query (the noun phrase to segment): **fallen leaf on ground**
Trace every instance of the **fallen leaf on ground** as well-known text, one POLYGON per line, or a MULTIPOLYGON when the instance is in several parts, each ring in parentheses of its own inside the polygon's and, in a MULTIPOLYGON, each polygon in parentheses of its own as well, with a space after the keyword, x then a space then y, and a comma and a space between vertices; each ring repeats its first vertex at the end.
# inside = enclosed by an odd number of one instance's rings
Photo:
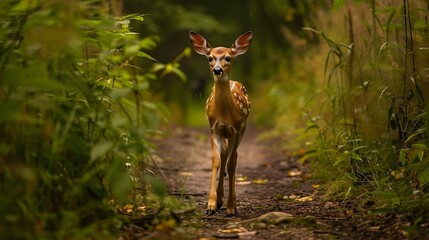
POLYGON ((240 228, 224 229, 220 230, 220 232, 225 233, 241 233, 249 231, 243 227, 238 227, 240 228))
POLYGON ((137 210, 141 211, 145 211, 146 210, 146 206, 139 206, 141 207, 137 207, 137 210))
POLYGON ((236 185, 246 185, 251 184, 251 181, 240 181, 236 182, 236 185))
POLYGON ((288 200, 286 199, 290 199, 294 200, 300 197, 298 196, 293 194, 288 196, 287 195, 283 196, 283 199, 288 200))
POLYGON ((307 197, 303 197, 295 199, 295 201, 302 202, 311 201, 315 200, 310 196, 305 196, 307 197))
POLYGON ((187 177, 187 176, 191 176, 194 175, 190 172, 181 172, 181 174, 179 175, 187 177))
POLYGON ((124 213, 127 214, 132 214, 133 212, 133 205, 128 204, 124 206, 123 209, 124 213))
POLYGON ((257 231, 248 231, 250 232, 245 232, 239 233, 236 235, 241 236, 252 236, 257 234, 257 231))
POLYGON ((313 187, 311 188, 318 189, 320 188, 320 184, 315 184, 311 185, 313 187))
POLYGON ((159 225, 156 225, 155 229, 158 231, 166 231, 174 229, 176 226, 176 221, 174 219, 170 219, 166 221, 162 221, 164 222, 157 224, 159 225))
POLYGON ((236 181, 246 181, 247 180, 247 176, 244 176, 240 177, 236 177, 236 181))
POLYGON ((254 183, 257 184, 265 184, 269 181, 266 179, 256 179, 251 181, 254 183))
POLYGON ((291 170, 287 172, 287 176, 292 177, 299 176, 303 173, 301 171, 295 170, 291 170))

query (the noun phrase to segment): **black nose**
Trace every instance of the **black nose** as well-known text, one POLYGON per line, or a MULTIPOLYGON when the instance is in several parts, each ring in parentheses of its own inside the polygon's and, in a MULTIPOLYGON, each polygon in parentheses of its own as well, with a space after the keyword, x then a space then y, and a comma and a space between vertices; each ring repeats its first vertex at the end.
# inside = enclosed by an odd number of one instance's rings
POLYGON ((215 75, 219 75, 223 73, 223 69, 219 67, 215 67, 213 70, 213 72, 215 75))

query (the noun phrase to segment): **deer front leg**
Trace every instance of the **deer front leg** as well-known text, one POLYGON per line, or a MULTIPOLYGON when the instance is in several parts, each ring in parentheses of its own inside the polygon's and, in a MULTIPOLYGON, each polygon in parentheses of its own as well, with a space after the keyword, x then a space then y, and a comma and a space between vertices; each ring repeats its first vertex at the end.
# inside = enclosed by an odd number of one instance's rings
MULTIPOLYGON (((221 208, 223 204, 224 190, 224 182, 225 170, 228 154, 224 146, 222 146, 221 154, 221 163, 220 167, 218 183, 217 190, 217 200, 216 205, 217 209, 220 209, 221 208)), ((222 144, 225 144, 223 141, 222 144)))
MULTIPOLYGON (((220 136, 217 135, 212 133, 211 136, 212 154, 213 152, 212 161, 212 168, 211 185, 206 214, 211 215, 215 214, 217 205, 217 196, 216 185, 217 175, 220 165, 221 144, 221 140, 220 136)), ((223 195, 223 187, 221 191, 223 195)))

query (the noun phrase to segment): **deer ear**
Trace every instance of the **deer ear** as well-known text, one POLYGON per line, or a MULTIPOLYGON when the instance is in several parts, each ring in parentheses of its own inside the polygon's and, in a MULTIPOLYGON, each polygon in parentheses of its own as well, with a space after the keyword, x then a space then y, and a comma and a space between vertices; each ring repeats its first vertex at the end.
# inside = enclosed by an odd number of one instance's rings
POLYGON ((190 30, 189 35, 193 48, 198 54, 203 55, 208 55, 209 52, 211 48, 210 44, 209 44, 205 38, 197 33, 191 31, 190 30))
POLYGON ((233 44, 231 48, 233 53, 236 55, 240 55, 245 53, 248 49, 251 43, 252 38, 253 34, 252 31, 248 31, 237 38, 235 42, 233 44))

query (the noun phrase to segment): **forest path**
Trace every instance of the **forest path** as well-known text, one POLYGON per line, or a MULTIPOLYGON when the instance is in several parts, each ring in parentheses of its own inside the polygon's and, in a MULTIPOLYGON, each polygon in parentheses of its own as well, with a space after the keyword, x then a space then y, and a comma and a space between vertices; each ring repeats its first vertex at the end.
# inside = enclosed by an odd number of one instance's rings
MULTIPOLYGON (((153 235, 156 238, 195 239, 220 239, 224 238, 257 239, 346 239, 354 238, 361 239, 372 239, 404 237, 399 230, 395 231, 396 223, 390 223, 386 229, 384 220, 363 217, 349 202, 337 203, 323 200, 318 193, 317 187, 313 186, 308 177, 307 167, 299 164, 298 159, 291 157, 281 149, 278 139, 269 139, 261 137, 265 131, 250 125, 247 130, 238 151, 238 162, 236 173, 237 216, 233 218, 226 218, 226 212, 224 207, 212 216, 206 216, 204 212, 206 208, 211 176, 211 149, 208 129, 184 127, 173 127, 170 136, 156 141, 157 149, 157 160, 160 170, 165 177, 170 193, 196 203, 197 207, 197 214, 182 220, 180 233, 169 233, 165 235, 153 235)), ((227 184, 225 184, 225 193, 224 204, 227 197, 227 184)))

